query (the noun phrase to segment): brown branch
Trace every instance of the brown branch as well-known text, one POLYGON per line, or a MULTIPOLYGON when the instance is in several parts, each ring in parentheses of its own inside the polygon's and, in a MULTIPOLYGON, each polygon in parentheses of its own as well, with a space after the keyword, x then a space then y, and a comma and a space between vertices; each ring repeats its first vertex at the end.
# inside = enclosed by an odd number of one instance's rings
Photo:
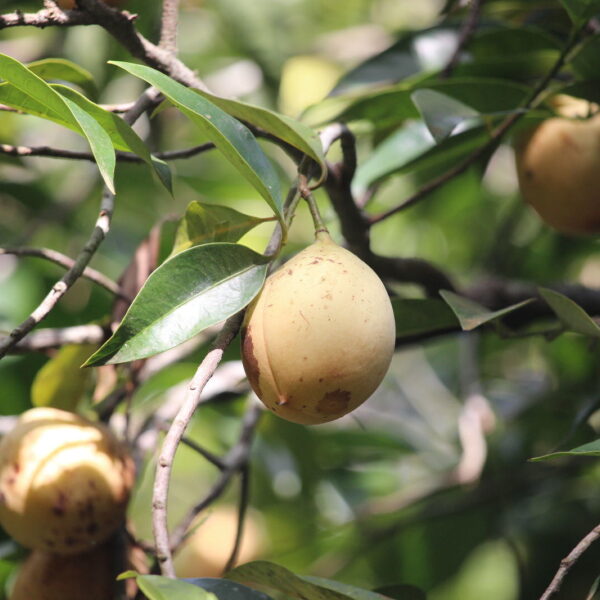
POLYGON ((178 20, 179 0, 163 0, 162 14, 161 23, 162 23, 159 47, 165 50, 175 56, 177 52, 177 32, 178 20))
MULTIPOLYGON (((63 267, 70 270, 74 266, 75 261, 69 257, 52 249, 42 248, 0 248, 0 255, 30 256, 43 258, 63 267)), ((117 283, 98 271, 89 267, 85 267, 81 276, 99 285, 113 294, 129 302, 132 300, 123 295, 117 283)))
POLYGON ((157 557, 163 575, 174 578, 175 574, 168 531, 167 518, 167 505, 169 484, 173 461, 178 445, 182 438, 189 422, 200 402, 201 393, 206 384, 215 371, 223 355, 225 349, 234 338, 241 324, 241 312, 228 319, 216 340, 213 349, 207 354, 197 370, 190 384, 186 397, 165 438, 158 460, 153 491, 152 510, 153 528, 157 557))
POLYGON ((11 352, 16 353, 39 351, 43 351, 71 344, 100 344, 111 334, 99 325, 80 325, 63 328, 52 328, 40 329, 31 333, 24 338, 13 348, 11 352))
POLYGON ((539 600, 548 600, 558 592, 566 575, 572 567, 587 549, 596 541, 600 538, 600 525, 597 525, 580 541, 566 557, 561 560, 560 566, 552 581, 539 600))
POLYGON ((477 27, 481 14, 484 0, 471 0, 468 14, 459 33, 457 45, 452 55, 440 75, 443 78, 448 78, 459 62, 463 51, 471 39, 477 27))
MULTIPOLYGON (((44 157, 79 160, 86 160, 91 162, 95 162, 95 158, 90 152, 84 152, 59 149, 47 146, 27 147, 29 146, 14 146, 6 144, 0 144, 0 153, 11 156, 22 157, 44 157)), ((203 144, 184 149, 154 153, 154 156, 163 160, 172 160, 189 158, 213 149, 215 148, 214 143, 208 142, 203 144)), ((116 151, 116 159, 121 162, 138 163, 144 163, 143 159, 132 153, 116 151)))
POLYGON ((449 181, 467 170, 471 166, 478 162, 484 156, 493 152, 504 136, 540 99, 551 81, 563 66, 569 54, 578 42, 580 33, 585 27, 581 27, 573 32, 553 66, 537 85, 519 110, 511 114, 496 128, 487 142, 448 171, 424 185, 411 196, 400 204, 378 215, 372 216, 368 219, 370 226, 378 223, 418 202, 449 181))

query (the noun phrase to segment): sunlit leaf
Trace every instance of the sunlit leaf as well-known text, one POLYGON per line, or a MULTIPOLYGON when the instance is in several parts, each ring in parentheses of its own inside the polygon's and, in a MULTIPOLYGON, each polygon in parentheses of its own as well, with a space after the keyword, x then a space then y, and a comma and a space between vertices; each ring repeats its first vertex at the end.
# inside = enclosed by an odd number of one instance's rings
POLYGON ((49 58, 28 63, 26 66, 31 71, 46 81, 66 81, 77 85, 88 93, 92 95, 96 94, 96 88, 92 74, 82 67, 71 61, 60 58, 49 58))
POLYGON ((560 451, 529 459, 534 462, 564 456, 586 456, 595 457, 600 456, 600 439, 566 451, 560 451))
POLYGON ((174 256, 165 262, 152 273, 133 302, 113 336, 86 362, 86 366, 117 363, 144 358, 180 344, 206 328, 227 318, 245 307, 258 292, 263 284, 269 259, 241 245, 224 243, 215 243, 192 247, 174 256))
POLYGON ((217 596, 185 581, 156 575, 138 575, 136 580, 141 590, 149 600, 218 600, 217 596))
POLYGON ((262 195, 278 217, 282 218, 282 197, 277 173, 252 134, 244 125, 194 91, 180 84, 162 73, 146 66, 118 61, 110 61, 115 65, 144 80, 157 88, 195 124, 203 133, 223 154, 231 163, 262 195))

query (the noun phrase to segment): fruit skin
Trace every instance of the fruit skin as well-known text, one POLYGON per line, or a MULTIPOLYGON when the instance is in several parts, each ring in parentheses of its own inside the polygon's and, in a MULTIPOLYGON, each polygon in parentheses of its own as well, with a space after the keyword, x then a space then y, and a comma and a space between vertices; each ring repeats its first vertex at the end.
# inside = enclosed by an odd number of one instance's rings
MULTIPOLYGON (((219 506, 205 514, 200 514, 193 525, 198 527, 178 550, 174 560, 176 575, 181 578, 206 577, 220 577, 234 547, 238 518, 237 508, 233 506, 219 506)), ((245 516, 242 541, 236 562, 240 564, 256 559, 261 553, 265 547, 265 533, 259 517, 250 510, 245 516)))
POLYGON ((86 551, 108 538, 123 521, 134 478, 134 465, 125 448, 105 426, 92 422, 72 413, 52 408, 34 408, 22 414, 13 430, 0 441, 0 524, 17 541, 26 547, 67 555, 86 551))
POLYGON ((516 161, 519 184, 523 199, 533 207, 545 223, 561 232, 569 234, 589 234, 600 233, 600 113, 587 120, 574 120, 558 117, 546 120, 531 133, 516 143, 516 161))
POLYGON ((60 556, 38 550, 34 550, 21 566, 14 583, 10 600, 98 600, 109 600, 115 597, 116 585, 115 581, 120 569, 116 568, 115 554, 112 543, 101 545, 89 552, 72 556, 60 556))
POLYGON ((375 273, 355 255, 334 243, 326 233, 318 233, 316 241, 289 261, 268 278, 262 291, 248 308, 242 330, 242 360, 252 388, 266 406, 282 418, 301 424, 318 424, 334 420, 355 409, 375 391, 388 369, 395 346, 395 325, 392 307, 384 285, 375 273))

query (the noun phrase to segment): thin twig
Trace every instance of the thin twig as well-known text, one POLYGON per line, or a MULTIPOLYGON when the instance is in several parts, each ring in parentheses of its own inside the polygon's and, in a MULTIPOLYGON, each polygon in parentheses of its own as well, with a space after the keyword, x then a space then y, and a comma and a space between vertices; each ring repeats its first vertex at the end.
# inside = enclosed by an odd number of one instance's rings
POLYGON ((484 0, 471 0, 468 14, 464 22, 459 35, 457 45, 452 55, 440 75, 441 78, 448 78, 459 62, 463 51, 471 39, 477 27, 481 14, 484 0))
MULTIPOLYGON (((43 248, 0 248, 0 255, 30 256, 43 258, 63 267, 70 270, 74 266, 75 261, 69 257, 61 253, 51 249, 43 248)), ((105 275, 94 269, 86 266, 81 275, 81 276, 95 283, 117 296, 122 298, 127 301, 131 301, 131 299, 126 297, 121 291, 118 284, 105 275)))
MULTIPOLYGON (((181 439, 181 444, 182 444, 190 448, 205 458, 209 462, 220 470, 226 470, 226 465, 222 459, 198 444, 194 441, 184 436, 181 439)), ((161 427, 164 431, 168 431, 169 427, 165 422, 161 427)))
POLYGON ((179 0, 163 0, 161 24, 162 22, 159 47, 165 50, 175 56, 177 52, 177 32, 178 20, 179 0))
POLYGON ((201 393, 206 384, 215 371, 223 355, 224 350, 235 336, 241 324, 241 314, 239 313, 228 319, 216 340, 213 349, 207 354, 197 370, 190 384, 186 397, 165 438, 158 460, 154 485, 152 505, 153 509, 152 513, 153 527, 157 558, 163 575, 174 578, 175 574, 168 531, 167 518, 167 505, 169 484, 173 460, 179 443, 184 434, 188 424, 200 401, 201 393))
POLYGON ((107 338, 109 333, 99 325, 80 325, 62 328, 51 328, 41 329, 32 332, 19 342, 11 351, 11 353, 17 353, 37 351, 43 351, 73 344, 99 344, 107 338))
POLYGON ((556 594, 559 590, 565 577, 571 568, 588 548, 593 543, 600 538, 600 525, 597 525, 580 541, 566 557, 562 559, 558 570, 550 584, 540 598, 540 600, 547 600, 556 594))
MULTIPOLYGON (((65 150, 47 146, 39 146, 35 147, 23 146, 16 146, 5 144, 0 144, 0 153, 11 156, 24 157, 43 157, 78 160, 86 160, 91 162, 95 162, 95 157, 89 152, 65 150)), ((203 144, 184 149, 154 153, 154 156, 163 160, 172 160, 189 158, 213 149, 215 148, 214 143, 208 142, 203 144)), ((138 163, 144 163, 143 159, 132 153, 116 151, 116 159, 121 162, 138 163)))
POLYGON ((250 466, 247 462, 240 470, 240 495, 238 507, 238 515, 236 533, 233 549, 223 571, 226 572, 233 568, 236 564, 241 546, 246 515, 249 502, 250 490, 249 492, 250 478, 250 466))
POLYGON ((480 147, 452 168, 423 186, 407 199, 400 204, 380 214, 369 218, 370 225, 374 225, 403 210, 413 205, 452 179, 461 174, 471 166, 478 162, 480 158, 492 152, 504 136, 528 111, 539 100, 551 81, 563 66, 569 54, 579 40, 579 36, 584 27, 581 27, 573 32, 553 66, 537 85, 519 110, 511 114, 495 129, 487 143, 480 147))

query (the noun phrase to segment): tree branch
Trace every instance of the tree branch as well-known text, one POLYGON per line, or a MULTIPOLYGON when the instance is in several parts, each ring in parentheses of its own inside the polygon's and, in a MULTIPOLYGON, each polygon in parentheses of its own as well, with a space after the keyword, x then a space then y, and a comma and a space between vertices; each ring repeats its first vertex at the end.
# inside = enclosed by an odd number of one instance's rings
MULTIPOLYGON (((67 269, 73 268, 75 261, 69 257, 52 249, 42 248, 0 248, 0 255, 30 256, 43 258, 63 267, 67 269)), ((129 302, 132 300, 126 297, 121 291, 118 284, 105 275, 96 270, 89 267, 85 267, 81 275, 82 277, 86 278, 102 287, 117 296, 129 302)))
POLYGON ((160 47, 174 56, 177 54, 177 32, 178 18, 179 0, 163 0, 162 18, 161 21, 162 25, 159 46, 160 47))
POLYGON ((193 414, 200 403, 202 390, 215 371, 223 355, 224 350, 234 338, 241 324, 242 313, 238 313, 228 319, 216 340, 213 349, 207 354, 197 370, 190 384, 186 397, 165 438, 158 460, 154 485, 152 505, 153 509, 153 527, 157 558, 163 575, 174 578, 175 574, 168 531, 167 518, 167 505, 169 484, 173 460, 179 443, 193 414))
POLYGON ((71 344, 100 344, 111 334, 99 325, 80 325, 63 328, 47 328, 32 332, 19 342, 11 351, 16 353, 36 351, 43 351, 71 344))
POLYGON ((581 556, 594 542, 600 538, 600 525, 598 525, 586 535, 561 562, 558 570, 552 581, 539 600, 548 600, 558 592, 566 575, 581 556))

